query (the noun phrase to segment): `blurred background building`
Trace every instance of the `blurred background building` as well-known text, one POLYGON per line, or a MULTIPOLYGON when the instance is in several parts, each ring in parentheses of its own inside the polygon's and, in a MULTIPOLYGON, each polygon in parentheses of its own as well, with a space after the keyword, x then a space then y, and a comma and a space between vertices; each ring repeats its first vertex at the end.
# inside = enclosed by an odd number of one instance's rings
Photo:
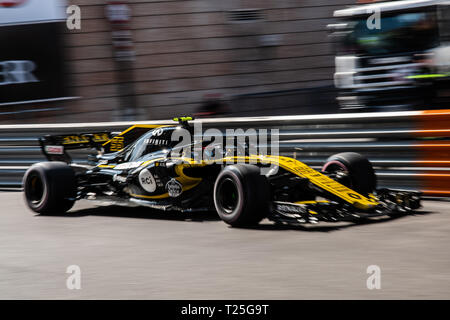
POLYGON ((354 0, 174 0, 167 1, 137 0, 133 1, 73 0, 67 2, 54 0, 22 0, 14 6, 0 7, 1 17, 21 16, 14 21, 0 20, 0 39, 10 50, 0 54, 0 61, 32 61, 41 58, 46 62, 36 61, 36 78, 46 72, 46 81, 1 85, 0 118, 3 122, 51 122, 106 121, 122 119, 160 119, 182 114, 208 114, 214 105, 221 104, 220 111, 245 115, 309 113, 327 112, 336 107, 333 89, 334 55, 326 27, 332 20, 333 11, 354 4, 354 0), (69 30, 63 17, 67 5, 78 5, 81 9, 81 30, 69 30), (26 87, 36 87, 35 93, 29 93, 26 87), (46 82, 48 89, 37 85, 46 82), (52 12, 59 4, 59 13, 52 12), (60 20, 59 24, 44 22, 60 20))
POLYGON ((179 114, 196 114, 200 116, 235 115, 250 116, 284 114, 329 113, 339 110, 333 79, 335 68, 335 40, 327 26, 336 22, 332 12, 356 4, 356 0, 160 0, 108 1, 104 0, 0 0, 0 40, 4 46, 0 53, 0 95, 0 119, 1 123, 38 122, 62 122, 166 119, 179 114), (71 5, 79 6, 81 13, 80 29, 69 29, 68 25, 76 26, 71 17, 76 11, 65 11, 71 5))

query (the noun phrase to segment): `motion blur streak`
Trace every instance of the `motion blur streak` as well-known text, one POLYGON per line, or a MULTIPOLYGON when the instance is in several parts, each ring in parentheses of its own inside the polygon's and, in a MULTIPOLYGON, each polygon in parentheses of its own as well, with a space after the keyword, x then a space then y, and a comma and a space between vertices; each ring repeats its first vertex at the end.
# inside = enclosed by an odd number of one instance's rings
POLYGON ((432 168, 437 167, 443 168, 439 171, 425 172, 422 179, 423 192, 428 195, 443 196, 448 196, 450 193, 450 142, 448 141, 450 129, 450 110, 425 110, 418 118, 418 127, 417 136, 422 139, 418 147, 419 153, 422 161, 432 168))
MULTIPOLYGON (((430 111, 380 112, 292 116, 218 118, 195 120, 202 123, 204 129, 217 128, 223 131, 227 128, 280 128, 280 155, 294 157, 317 169, 329 155, 344 150, 356 151, 364 154, 375 164, 380 186, 411 189, 418 189, 429 195, 446 196, 450 190, 450 144, 448 140, 450 129, 450 110, 430 111)), ((38 146, 38 137, 49 134, 92 132, 104 130, 122 131, 127 127, 138 123, 130 122, 113 123, 28 125, 4 125, 0 127, 0 185, 7 186, 20 187, 22 174, 30 164, 43 159, 38 146)), ((87 156, 88 150, 71 151, 74 159, 83 161, 87 156)), ((139 124, 162 125, 168 124, 172 121, 139 122, 139 124)))

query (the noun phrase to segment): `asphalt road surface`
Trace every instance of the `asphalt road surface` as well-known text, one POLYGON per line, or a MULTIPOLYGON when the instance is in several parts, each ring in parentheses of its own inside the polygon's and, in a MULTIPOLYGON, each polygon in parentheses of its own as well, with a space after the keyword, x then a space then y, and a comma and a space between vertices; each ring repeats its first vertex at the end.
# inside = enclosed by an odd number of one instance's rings
POLYGON ((79 202, 67 216, 48 217, 36 216, 24 205, 21 192, 0 192, 0 299, 432 299, 450 299, 450 201, 425 201, 423 210, 415 215, 393 219, 383 219, 364 224, 322 224, 299 228, 286 228, 276 227, 266 220, 257 229, 233 229, 209 214, 184 215, 118 207, 100 207, 87 202, 79 202), (67 290, 66 281, 71 274, 65 273, 69 265, 78 265, 81 271, 81 290, 67 290), (366 283, 368 276, 367 267, 371 265, 379 266, 381 273, 381 289, 368 290, 366 283))

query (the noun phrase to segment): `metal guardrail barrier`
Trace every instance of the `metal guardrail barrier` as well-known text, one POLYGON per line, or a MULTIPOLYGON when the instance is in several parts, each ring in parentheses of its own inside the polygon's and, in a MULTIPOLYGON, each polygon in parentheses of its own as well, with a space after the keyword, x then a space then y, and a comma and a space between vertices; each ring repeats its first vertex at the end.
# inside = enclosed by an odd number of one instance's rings
MULTIPOLYGON (((358 152, 368 157, 373 162, 378 178, 379 186, 420 190, 429 195, 450 196, 450 110, 437 110, 435 111, 417 111, 337 114, 298 116, 199 119, 192 122, 202 124, 203 129, 216 128, 220 130, 241 128, 245 130, 250 128, 261 129, 279 129, 280 154, 296 158, 319 170, 327 157, 333 154, 345 151, 358 152)), ((105 130, 119 132, 134 124, 151 124, 160 125, 173 124, 173 121, 149 121, 147 122, 129 122, 37 125, 0 125, 0 187, 21 187, 22 176, 28 167, 36 162, 45 161, 38 144, 38 137, 48 134, 87 133, 105 130)), ((73 159, 78 162, 86 162, 89 150, 69 151, 73 159)))

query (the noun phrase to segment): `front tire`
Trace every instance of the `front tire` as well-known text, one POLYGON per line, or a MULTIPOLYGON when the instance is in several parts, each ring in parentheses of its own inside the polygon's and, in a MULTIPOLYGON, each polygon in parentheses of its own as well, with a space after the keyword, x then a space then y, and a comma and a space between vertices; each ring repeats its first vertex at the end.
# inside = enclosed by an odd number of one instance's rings
POLYGON ((72 168, 63 162, 42 162, 32 165, 26 172, 23 179, 24 194, 26 202, 29 208, 35 212, 42 215, 53 215, 62 214, 71 209, 75 201, 76 191, 76 183, 75 174, 72 168))
POLYGON ((350 152, 336 154, 328 158, 322 169, 322 172, 334 175, 336 180, 348 187, 361 194, 366 195, 375 191, 377 182, 375 172, 372 165, 368 159, 358 153, 350 152))
POLYGON ((269 183, 264 175, 261 175, 260 168, 254 165, 242 164, 228 166, 221 172, 216 180, 214 187, 214 201, 215 207, 220 218, 228 224, 234 227, 244 227, 258 224, 262 219, 266 217, 269 210, 270 188, 269 183))

